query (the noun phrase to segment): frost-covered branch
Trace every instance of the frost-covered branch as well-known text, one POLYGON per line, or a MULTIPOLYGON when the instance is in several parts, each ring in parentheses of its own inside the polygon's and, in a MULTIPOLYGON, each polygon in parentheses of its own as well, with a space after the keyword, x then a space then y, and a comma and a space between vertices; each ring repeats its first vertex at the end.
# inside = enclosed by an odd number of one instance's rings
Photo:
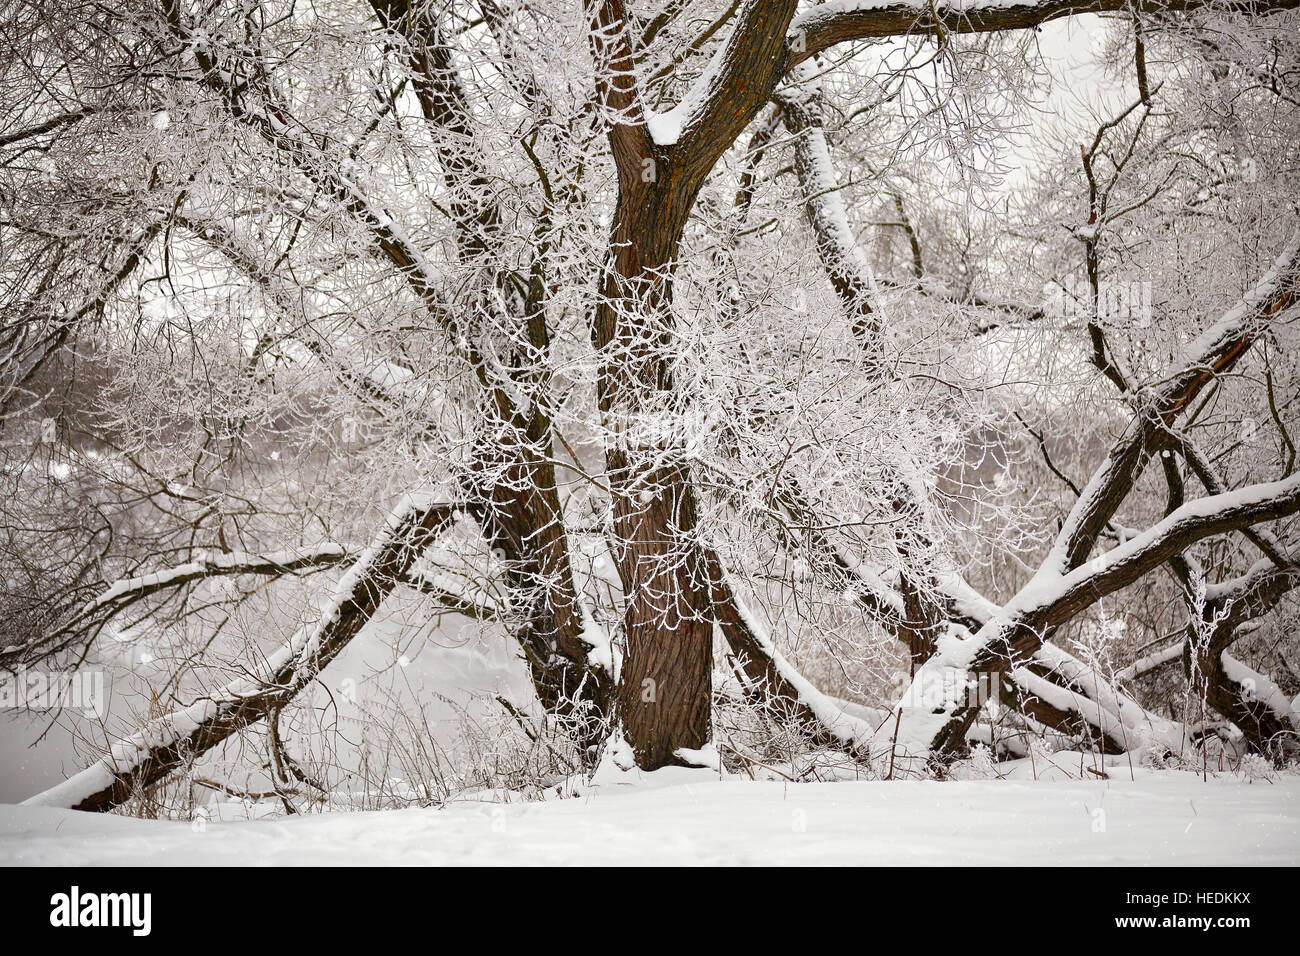
POLYGON ((336 586, 319 622, 298 631, 283 647, 251 665, 252 675, 231 682, 220 690, 150 722, 142 731, 112 745, 104 758, 63 783, 30 799, 27 803, 103 812, 127 800, 132 794, 157 783, 245 727, 277 711, 311 683, 371 619, 387 595, 409 571, 419 555, 454 521, 457 509, 444 503, 417 504, 407 497, 387 518, 383 528, 336 586))
POLYGON ((396 269, 430 314, 447 330, 451 342, 464 353, 466 360, 482 375, 482 359, 465 336, 456 316, 444 308, 437 292, 438 275, 423 252, 392 214, 375 202, 340 166, 339 158, 330 156, 316 144, 320 141, 290 116, 285 98, 276 94, 267 81, 252 84, 241 81, 228 54, 217 48, 203 28, 194 29, 186 22, 179 0, 161 0, 165 20, 173 34, 185 44, 199 70, 201 82, 219 96, 232 117, 258 134, 269 145, 290 159, 299 171, 318 189, 345 208, 371 237, 375 251, 396 269))
POLYGON ((632 184, 638 181, 645 171, 644 163, 649 160, 652 150, 651 134, 646 122, 646 110, 637 86, 633 56, 627 33, 629 24, 623 0, 585 0, 584 5, 590 24, 590 39, 596 70, 596 88, 605 112, 611 149, 622 183, 632 184))
POLYGON ((852 232, 841 190, 830 155, 822 118, 823 107, 817 78, 810 69, 800 68, 793 79, 794 84, 778 93, 776 98, 781 108, 781 117, 795 139, 795 164, 804 201, 805 214, 816 240, 817 250, 823 266, 852 323, 852 328, 870 355, 878 350, 882 319, 873 303, 879 303, 879 291, 869 263, 852 232))
MULTIPOLYGON (((1083 561, 1132 488, 1146 460, 1174 420, 1213 376, 1231 368, 1267 324, 1295 302, 1299 246, 1294 237, 1267 276, 1235 307, 1186 348, 1159 386, 1149 391, 1128 429, 1084 490, 1041 568, 1021 591, 973 635, 952 627, 939 644, 939 652, 919 670, 912 688, 923 687, 938 674, 1000 672, 1028 660, 1053 631, 1104 596, 1129 585, 1204 538, 1287 516, 1300 510, 1300 476, 1223 493, 1182 504, 1154 526, 1082 566, 1083 561)), ((973 708, 951 701, 939 708, 902 707, 898 740, 877 739, 877 745, 922 758, 959 746, 974 715, 973 708)))
POLYGON ((1300 234, 1295 232, 1273 267, 1247 295, 1187 347, 1155 384, 1137 395, 1137 411, 1125 432, 1111 449, 1106 463, 1096 471, 1063 524, 1049 560, 1060 574, 1083 564, 1102 533, 1132 489, 1151 455, 1167 441, 1168 431, 1178 417, 1214 377, 1230 370, 1269 324, 1295 305, 1300 292, 1300 234))

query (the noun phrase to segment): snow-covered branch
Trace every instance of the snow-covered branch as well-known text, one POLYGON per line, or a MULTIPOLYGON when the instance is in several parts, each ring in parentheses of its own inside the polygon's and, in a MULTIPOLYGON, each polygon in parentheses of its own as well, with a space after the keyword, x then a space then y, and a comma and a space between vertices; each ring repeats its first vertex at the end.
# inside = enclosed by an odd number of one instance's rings
POLYGON ((851 228, 841 190, 830 155, 822 118, 823 107, 817 79, 811 69, 799 68, 793 78, 793 85, 776 94, 782 119, 795 138, 795 160, 807 220, 814 234, 821 262, 852 323, 853 330, 869 353, 877 350, 882 321, 879 311, 879 291, 868 260, 859 247, 851 228))
POLYGON ((762 107, 778 80, 785 34, 798 5, 797 0, 748 0, 736 17, 729 36, 696 82, 673 110, 652 118, 651 132, 658 144, 675 143, 674 159, 706 172, 723 152, 731 146, 762 107))
POLYGON ((408 497, 387 517, 383 528, 335 587, 332 598, 317 623, 301 629, 277 651, 251 664, 252 675, 234 680, 215 693, 154 720, 138 733, 112 745, 104 758, 63 783, 30 799, 27 803, 106 812, 143 788, 153 785, 246 726, 275 712, 314 680, 370 620, 386 596, 409 571, 419 554, 436 540, 455 518, 455 508, 441 503, 417 504, 408 497))
MULTIPOLYGON (((790 70, 803 61, 838 44, 862 40, 924 34, 979 33, 1030 29, 1060 17, 1124 11, 1156 15, 1216 8, 1209 0, 940 0, 934 3, 918 0, 831 0, 807 7, 791 24, 786 47, 786 70, 790 70)), ((1257 15, 1297 8, 1299 0, 1245 0, 1231 5, 1233 11, 1257 15)))
POLYGON ((843 750, 852 755, 863 756, 858 747, 868 743, 875 728, 850 714, 813 686, 774 646, 767 628, 750 611, 716 553, 709 550, 705 556, 710 582, 714 618, 731 651, 732 662, 739 674, 747 697, 759 709, 780 723, 792 723, 817 744, 843 750))
POLYGON ((1049 562, 1057 573, 1064 573, 1084 563, 1102 533, 1132 489, 1152 453, 1170 441, 1170 426, 1214 377, 1231 369, 1268 324, 1294 306, 1300 293, 1300 233, 1296 231, 1265 277, 1245 296, 1185 349, 1153 386, 1137 394, 1137 411, 1124 434, 1113 446, 1105 464, 1095 472, 1066 519, 1058 535, 1049 562))
MULTIPOLYGON (((1046 636, 1101 598, 1128 585, 1203 538, 1300 512, 1300 474, 1284 481, 1262 484, 1189 502, 1140 535, 1067 574, 1059 574, 1050 558, 1033 578, 995 616, 970 637, 951 630, 939 643, 938 652, 918 671, 913 686, 923 688, 942 674, 998 673, 1027 659, 1042 647, 1046 636)), ((926 757, 960 740, 974 714, 968 706, 955 700, 936 708, 909 706, 902 709, 897 747, 905 755, 926 757)), ((877 740, 879 746, 894 747, 893 741, 877 740)))

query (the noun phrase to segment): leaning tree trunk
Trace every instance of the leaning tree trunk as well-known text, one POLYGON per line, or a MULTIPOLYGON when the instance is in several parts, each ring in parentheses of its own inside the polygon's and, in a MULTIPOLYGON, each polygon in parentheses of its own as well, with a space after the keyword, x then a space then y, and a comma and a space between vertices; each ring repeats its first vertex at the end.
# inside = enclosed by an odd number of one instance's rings
POLYGON ((441 502, 417 507, 407 501, 390 515, 382 531, 337 586, 335 595, 318 625, 301 630, 287 646, 249 669, 253 672, 194 704, 155 719, 141 732, 114 745, 105 757, 61 784, 26 802, 102 812, 124 803, 130 796, 160 781, 247 726, 272 715, 310 684, 368 622, 395 586, 407 575, 417 558, 455 519, 457 509, 441 502))

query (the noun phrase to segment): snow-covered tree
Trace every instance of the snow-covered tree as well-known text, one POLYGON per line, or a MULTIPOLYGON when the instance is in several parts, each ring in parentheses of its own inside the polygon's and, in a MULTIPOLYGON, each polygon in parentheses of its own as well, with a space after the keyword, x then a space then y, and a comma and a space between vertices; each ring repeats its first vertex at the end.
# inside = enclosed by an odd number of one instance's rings
POLYGON ((0 406, 4 452, 2 666, 97 661, 106 642, 147 631, 172 642, 175 662, 144 726, 42 801, 99 810, 117 806, 228 740, 265 724, 278 778, 290 779, 277 728, 342 651, 396 601, 509 638, 536 697, 508 704, 559 726, 571 767, 607 757, 648 770, 701 759, 719 707, 742 707, 761 728, 751 748, 793 738, 884 773, 939 772, 974 741, 1020 753, 1026 734, 1058 733, 1100 750, 1206 755, 1234 727, 1252 748, 1279 758, 1297 750, 1296 673, 1268 677, 1298 571, 1295 417, 1300 270, 1295 2, 738 2, 493 0, 42 4, 10 0, 0 34, 0 277, 0 406), (1048 21, 1091 14, 1108 64, 1089 109, 1043 119, 1049 83, 1035 30, 1048 21), (1152 680, 1177 659, 1186 669, 1179 689, 1152 680))

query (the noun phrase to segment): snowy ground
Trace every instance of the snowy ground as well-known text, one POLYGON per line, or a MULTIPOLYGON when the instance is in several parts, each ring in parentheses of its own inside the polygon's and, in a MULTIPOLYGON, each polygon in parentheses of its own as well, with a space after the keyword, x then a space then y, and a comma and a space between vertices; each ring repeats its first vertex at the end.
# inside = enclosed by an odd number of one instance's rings
POLYGON ((576 798, 501 803, 471 799, 435 809, 319 814, 241 823, 158 822, 35 807, 0 805, 0 863, 61 865, 502 864, 1023 864, 1300 865, 1300 775, 1250 782, 1227 774, 1206 783, 1193 773, 1138 771, 1136 781, 1114 767, 1111 780, 1013 780, 809 783, 753 782, 699 770, 662 771, 631 785, 617 782, 587 788, 576 798))

